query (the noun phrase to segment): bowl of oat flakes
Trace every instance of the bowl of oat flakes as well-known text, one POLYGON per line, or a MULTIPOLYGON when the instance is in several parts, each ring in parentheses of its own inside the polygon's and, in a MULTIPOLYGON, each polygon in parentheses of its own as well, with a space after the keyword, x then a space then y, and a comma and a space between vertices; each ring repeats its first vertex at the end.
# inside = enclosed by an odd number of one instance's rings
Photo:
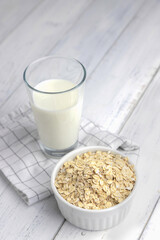
POLYGON ((137 182, 137 174, 133 166, 127 156, 122 155, 120 152, 112 150, 106 147, 96 146, 91 147, 85 147, 77 149, 65 155, 57 164, 52 172, 51 181, 51 186, 61 212, 64 217, 72 224, 80 228, 88 230, 101 230, 110 228, 120 223, 125 218, 129 211, 136 190, 137 182))

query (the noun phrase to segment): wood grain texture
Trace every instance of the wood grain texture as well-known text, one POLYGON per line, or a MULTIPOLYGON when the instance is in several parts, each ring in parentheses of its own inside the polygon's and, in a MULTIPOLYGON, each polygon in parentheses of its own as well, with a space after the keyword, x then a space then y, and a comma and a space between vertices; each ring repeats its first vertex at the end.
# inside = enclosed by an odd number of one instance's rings
MULTIPOLYGON (((1 198, 1 203, 4 208, 4 211, 8 211, 12 213, 9 218, 7 212, 0 220, 4 226, 2 234, 2 239, 12 239, 12 236, 17 239, 36 239, 38 232, 41 236, 41 239, 49 239, 55 235, 59 227, 63 223, 63 219, 60 213, 58 218, 56 214, 53 216, 54 211, 48 214, 49 209, 51 209, 51 203, 56 209, 56 205, 53 199, 46 201, 47 211, 43 206, 44 203, 40 203, 33 207, 34 211, 33 210, 27 211, 28 208, 24 205, 18 197, 16 198, 16 194, 10 186, 6 191, 1 198), (24 218, 24 215, 26 220, 19 223, 19 228, 12 227, 13 219, 20 217, 20 219, 24 218), (7 235, 8 230, 11 226, 11 234, 7 235), (35 217, 37 222, 40 224, 35 224, 35 217), (45 231, 43 230, 43 226, 45 226, 45 231), (43 220, 41 216, 45 216, 43 220)), ((44 49, 43 45, 41 49, 40 48, 42 43, 37 43, 38 45, 35 50, 33 47, 37 44, 33 42, 29 47, 28 44, 29 39, 34 42, 35 34, 31 37, 27 32, 27 28, 29 30, 30 23, 39 16, 43 9, 41 5, 35 12, 31 14, 29 18, 23 24, 23 26, 27 26, 26 33, 24 36, 19 39, 17 44, 21 45, 21 48, 15 48, 18 50, 17 55, 15 58, 17 62, 15 67, 13 64, 12 73, 15 72, 14 76, 9 72, 10 79, 7 80, 8 84, 4 83, 3 96, 1 96, 4 101, 9 95, 11 91, 14 87, 16 89, 14 97, 11 98, 10 106, 13 107, 16 100, 19 104, 26 98, 23 98, 25 91, 19 92, 15 86, 21 79, 18 79, 20 69, 22 69, 22 65, 29 61, 29 58, 33 57, 32 54, 39 54, 35 51, 39 49, 39 53, 43 54, 44 49), (36 53, 28 52, 22 64, 22 57, 25 53, 31 47, 36 53), (10 84, 15 78, 15 81, 12 89, 10 89, 11 85, 10 84), (9 87, 9 92, 6 92, 6 88, 8 90, 9 87), (17 79, 14 77, 17 73, 17 79), (23 46, 22 45, 22 40, 24 41, 23 46), (16 69, 16 65, 18 68, 16 69)), ((117 37, 130 20, 135 13, 139 7, 140 4, 137 0, 137 5, 135 4, 129 11, 129 15, 126 11, 126 7, 123 2, 123 8, 119 9, 121 10, 120 16, 125 11, 127 16, 117 23, 117 19, 113 19, 112 15, 117 15, 119 10, 116 7, 114 13, 114 6, 115 2, 111 5, 107 3, 106 11, 103 12, 103 14, 108 13, 107 16, 109 15, 111 19, 110 22, 111 25, 107 25, 105 29, 103 29, 102 34, 99 30, 100 26, 97 26, 97 30, 96 35, 98 36, 96 41, 92 36, 95 46, 98 42, 103 36, 106 30, 107 31, 106 38, 110 36, 111 27, 115 25, 115 29, 111 37, 108 45, 106 45, 108 49, 112 43, 117 37), (100 32, 101 34, 99 38, 100 32)), ((82 40, 83 42, 85 35, 87 39, 89 33, 93 31, 92 21, 89 21, 91 13, 94 16, 97 6, 92 6, 91 10, 88 8, 89 14, 83 14, 76 24, 73 33, 70 30, 70 44, 76 32, 76 27, 82 29, 84 24, 84 20, 87 21, 87 16, 89 23, 88 27, 85 27, 85 31, 80 40, 80 43, 82 40)), ((4 43, 5 48, 6 50, 8 45, 15 37, 20 31, 23 32, 20 25, 15 31, 4 43)), ((48 16, 48 11, 46 10, 47 17, 42 19, 39 24, 40 25, 45 23, 50 16, 48 16)), ((101 11, 99 13, 99 19, 96 19, 95 23, 99 21, 99 25, 103 24, 103 18, 101 18, 101 11)), ((10 111, 9 104, 5 104, 7 105, 1 107, 1 111, 3 107, 7 113, 10 111)), ((58 27, 55 43, 60 36, 60 31, 58 27)), ((75 46, 72 51, 72 55, 76 54, 76 40, 75 42, 75 46)), ((92 54, 93 48, 91 48, 90 53, 88 59, 92 60, 92 54)), ((14 49, 11 49, 16 45, 12 45, 9 49, 12 53, 16 53, 14 49)), ((38 22, 34 27, 36 33, 41 30, 37 30, 38 22)), ((64 45, 63 50, 67 49, 67 46, 64 40, 64 45)), ((6 70, 7 69, 6 73, 7 75, 9 70, 7 62, 6 70)), ((42 40, 47 34, 47 32, 43 33, 42 40)), ((79 55, 83 48, 83 44, 82 47, 78 51, 79 55)), ((62 44, 60 44, 59 49, 62 49, 62 44)), ((87 46, 89 54, 89 42, 87 46)), ((79 34, 77 40, 80 38, 81 34, 79 34)), ((98 62, 100 59, 101 55, 99 55, 98 62)), ((92 20, 95 18, 92 16, 92 20)), ((105 44, 104 46, 104 52, 105 50, 105 44)), ((100 10, 104 9, 102 8, 102 6, 100 10)), ((103 3, 106 1, 102 1, 103 3)), ((96 58, 95 63, 96 65, 96 58)))
POLYGON ((143 233, 142 234, 139 239, 141 240, 145 240, 158 239, 160 235, 160 229, 159 225, 160 219, 160 197, 159 197, 156 204, 150 217, 148 220, 148 221, 143 233))
POLYGON ((17 26, 17 25, 22 24, 22 23, 27 16, 39 5, 41 4, 42 0, 33 0, 35 1, 29 0, 25 1, 17 0, 12 0, 8 1, 4 0, 1 0, 0 3, 0 30, 1 28, 0 35, 0 43, 10 34, 14 31, 17 26))
POLYGON ((160 154, 159 149, 160 139, 159 135, 160 131, 160 123, 159 125, 160 117, 160 100, 159 96, 160 80, 160 70, 156 77, 149 87, 132 115, 125 125, 121 132, 121 134, 126 136, 139 144, 141 148, 140 157, 139 161, 137 165, 138 171, 140 175, 139 178, 139 184, 133 205, 132 210, 128 218, 121 225, 117 227, 116 232, 112 231, 108 232, 105 236, 106 239, 112 239, 127 240, 130 233, 130 240, 136 239, 140 236, 141 232, 145 226, 150 215, 159 196, 160 184, 160 154), (123 232, 125 232, 126 236, 122 235, 123 232), (126 223, 128 227, 126 228, 126 223))
POLYGON ((1 61, 0 72, 1 77, 0 84, 0 104, 1 116, 26 101, 25 89, 20 84, 22 80, 22 73, 26 65, 36 58, 52 53, 77 57, 87 66, 89 76, 87 82, 84 115, 100 124, 104 124, 112 130, 118 131, 123 127, 122 134, 135 141, 142 147, 141 156, 138 167, 141 174, 139 188, 130 214, 122 224, 112 229, 101 232, 84 231, 73 226, 63 219, 57 207, 54 196, 28 208, 21 200, 8 182, 0 175, 0 182, 1 186, 0 193, 0 240, 9 240, 54 239, 79 239, 133 240, 137 239, 144 228, 159 195, 160 170, 158 150, 159 146, 160 118, 159 110, 160 102, 159 98, 160 76, 159 69, 160 59, 159 55, 160 49, 159 41, 160 33, 159 27, 160 15, 160 4, 158 0, 148 1, 111 1, 77 1, 69 0, 53 1, 46 0, 35 9, 28 16, 6 39, 0 46, 0 57, 1 61))
POLYGON ((23 24, 18 26, 12 34, 0 45, 0 56, 1 64, 0 68, 1 76, 1 85, 0 104, 1 107, 11 94, 12 92, 16 90, 22 80, 22 75, 24 70, 29 63, 37 58, 47 55, 49 51, 63 35, 63 34, 69 30, 79 16, 84 13, 85 10, 91 2, 91 0, 86 1, 84 0, 76 2, 76 5, 74 0, 68 0, 67 2, 63 0, 56 1, 46 0, 35 9, 23 23, 23 24), (15 84, 10 85, 11 82, 15 84), (71 10, 74 8, 74 11, 71 10))
MULTIPOLYGON (((150 151, 150 144, 154 149, 156 141, 155 133, 159 134, 159 130, 154 123, 155 132, 151 137, 148 131, 146 135, 143 131, 146 117, 148 121, 148 125, 145 124, 145 129, 151 131, 151 125, 156 117, 158 109, 154 108, 154 104, 151 100, 150 108, 147 112, 145 118, 143 115, 144 109, 150 99, 154 99, 155 93, 150 90, 150 86, 144 82, 142 77, 139 72, 139 77, 137 81, 137 87, 139 83, 145 89, 141 92, 141 88, 137 88, 137 91, 142 93, 146 88, 147 93, 144 93, 145 98, 138 116, 136 113, 132 120, 132 116, 128 121, 132 124, 128 127, 128 131, 123 130, 122 134, 127 136, 129 138, 134 140, 139 143, 142 147, 144 151, 142 152, 143 160, 141 158, 141 170, 139 166, 139 171, 144 173, 144 176, 141 177, 142 181, 139 187, 139 195, 137 193, 137 200, 135 200, 132 210, 128 218, 120 225, 113 229, 106 231, 97 233, 80 230, 71 225, 67 222, 64 223, 63 227, 57 235, 55 239, 57 240, 65 238, 68 239, 79 239, 83 236, 84 239, 99 239, 116 240, 138 239, 139 236, 144 227, 148 217, 153 208, 155 203, 157 199, 158 192, 160 179, 159 180, 160 172, 160 167, 157 161, 157 165, 153 166, 153 161, 150 161, 150 165, 145 164, 146 160, 148 163, 152 156, 152 151, 150 151), (143 189, 145 184, 146 184, 147 176, 150 176, 150 185, 146 185, 146 190, 142 193, 140 190, 143 189), (153 175, 157 177, 154 180, 154 188, 152 188, 153 181, 152 176, 153 175), (145 146, 144 144, 144 139, 147 139, 147 136, 150 136, 145 146), (139 136, 136 138, 129 133, 134 131, 134 134, 139 136), (153 108, 155 112, 151 118, 150 114, 153 108), (149 174, 149 172, 152 168, 152 174, 149 174), (145 149, 148 149, 148 152, 145 152, 145 149), (149 94, 147 87, 149 86, 149 94), (148 193, 148 188, 151 190, 148 193), (126 225, 128 226, 126 230, 126 225), (138 129, 135 127, 138 126, 138 129), (141 138, 141 141, 138 140, 141 138), (152 142, 150 142, 152 138, 152 142)), ((133 37, 132 32, 134 28, 136 29, 140 24, 141 20, 144 25, 144 16, 147 21, 147 27, 154 28, 154 26, 158 26, 156 23, 158 22, 159 14, 160 9, 157 10, 157 2, 154 2, 151 8, 151 3, 149 0, 147 6, 146 4, 137 17, 138 22, 134 21, 132 25, 128 28, 129 33, 123 33, 127 38, 131 35, 132 39, 133 37), (148 15, 150 11, 149 9, 151 9, 151 17, 148 15), (148 24, 151 20, 152 23, 148 24)), ((152 62, 153 58, 145 58, 146 53, 147 49, 149 49, 145 45, 146 51, 143 48, 140 54, 140 59, 138 60, 139 57, 135 53, 136 61, 130 62, 129 68, 133 63, 133 67, 137 66, 144 66, 144 71, 148 71, 148 60, 152 65, 153 61, 152 62), (147 67, 144 65, 147 64, 147 67)), ((154 80, 154 70, 157 74, 157 70, 159 67, 159 55, 157 52, 157 59, 156 61, 157 67, 150 67, 151 74, 144 74, 152 85, 152 79, 155 83, 155 88, 158 92, 158 87, 159 75, 154 80)), ((128 83, 127 81, 127 89, 125 83, 123 86, 122 91, 124 91, 124 97, 127 96, 128 90, 130 90, 130 95, 131 93, 135 94, 134 90, 134 84, 128 83)), ((157 38, 154 37, 149 43, 148 47, 149 47, 151 55, 157 51, 153 48, 158 45, 157 38), (153 43, 153 39, 155 40, 156 45, 151 43, 153 43)), ((103 69, 99 66, 97 78, 102 72, 102 70, 106 71, 103 64, 103 69)), ((122 103, 130 104, 131 102, 124 101, 124 99, 121 100, 120 95, 118 100, 122 103)), ((145 26, 142 27, 144 28, 139 30, 141 38, 144 34, 142 30, 145 30, 145 26)), ((136 76, 138 77, 138 73, 132 76, 136 84, 136 76)), ((98 89, 98 81, 97 83, 97 88, 91 89, 92 93, 98 89)), ((134 52, 133 45, 130 50, 133 55, 134 52)), ((135 39, 136 44, 138 48, 138 41, 141 39, 135 39)), ((129 62, 130 55, 126 59, 125 63, 129 62)), ((110 104, 113 109, 113 114, 115 109, 114 105, 110 104)), ((108 84, 115 86, 112 81, 108 84)), ((97 105, 102 106, 102 102, 97 105)), ((105 95, 102 97, 104 102, 105 95)), ((158 100, 158 94, 155 100, 158 100)), ((159 118, 158 116, 157 121, 158 125, 159 118)), ((121 72, 122 68, 120 68, 119 73, 121 72)), ((119 116, 117 116, 117 120, 119 120, 119 116)), ((132 69, 129 69, 132 74, 132 69)), ((127 71, 128 68, 123 69, 127 71)), ((97 112, 95 115, 97 119, 97 112)), ((96 97, 95 101, 98 101, 96 97)), ((117 44, 121 41, 119 40, 117 44)), ((131 41, 131 46, 133 43, 131 41)), ((126 113, 128 110, 126 108, 126 113)), ((112 122, 114 119, 112 117, 112 122)), ((154 33, 157 34, 157 31, 154 33)), ((147 81, 145 77, 145 81, 147 81)), ((135 104, 133 110, 135 108, 135 104)))
MULTIPOLYGON (((83 13, 90 3, 92 1, 80 1, 75 4, 75 1, 70 0, 66 3, 62 0, 58 1, 46 1, 38 7, 30 15, 23 23, 24 24, 18 26, 14 32, 1 44, 0 52, 1 60, 3 59, 1 66, 1 85, 1 95, 0 99, 1 105, 10 94, 11 90, 11 86, 16 89, 17 87, 16 83, 21 81, 22 72, 26 64, 33 60, 34 56, 40 55, 43 56, 56 42, 72 25, 79 16, 83 13), (65 5, 65 9, 61 7, 65 5), (73 7, 75 11, 71 11, 73 7), (34 48, 34 52, 30 50, 34 48)), ((6 184, 2 187, 0 201, 1 205, 0 212, 0 224, 3 228, 0 228, 0 237, 2 240, 29 239, 51 239, 56 233, 59 227, 63 223, 63 218, 59 212, 57 205, 53 197, 37 204, 29 208, 25 205, 11 186, 6 184)), ((19 103, 22 99, 17 95, 19 103)), ((1 181, 3 181, 2 177, 1 181)))
POLYGON ((9 187, 3 194, 0 198, 1 207, 2 206, 0 214, 0 236, 2 240, 6 240, 11 239, 9 240, 21 239, 25 240, 30 239, 51 239, 56 234, 57 230, 62 223, 63 222, 63 218, 59 212, 58 207, 55 203, 54 196, 48 199, 30 207, 27 207, 24 202, 23 204, 21 199, 17 197, 17 193, 13 189, 12 187, 9 187))
POLYGON ((82 230, 77 228, 70 224, 66 221, 61 229, 57 235, 55 239, 57 240, 64 239, 81 239, 81 238, 85 239, 124 240, 133 240, 138 239, 145 226, 150 215, 153 209, 159 195, 160 183, 160 153, 158 152, 160 141, 159 132, 160 134, 160 110, 159 112, 160 104, 159 92, 160 82, 160 71, 156 77, 147 90, 137 106, 133 113, 128 120, 121 132, 122 135, 124 135, 133 141, 140 145, 141 149, 139 161, 137 164, 137 168, 139 175, 139 183, 131 211, 125 220, 119 225, 115 228, 100 232, 94 232, 82 230))
POLYGON ((136 1, 135 0, 133 5, 131 0, 127 1, 121 0, 118 1, 114 0, 110 1, 102 0, 96 0, 88 9, 84 14, 77 22, 70 31, 65 34, 64 36, 51 51, 51 54, 55 54, 62 55, 64 54, 70 57, 74 57, 78 59, 86 66, 87 70, 87 76, 90 76, 91 73, 94 72, 103 58, 113 46, 117 40, 121 35, 128 25, 133 19, 138 10, 140 9, 143 4, 144 0, 136 1))
MULTIPOLYGON (((99 63, 105 54, 112 46, 121 33, 132 19, 144 1, 140 0, 136 0, 133 5, 131 0, 127 1, 127 5, 124 0, 117 1, 95 0, 84 12, 73 25, 63 36, 57 34, 56 37, 57 42, 54 47, 50 50, 49 54, 63 55, 77 58, 86 66, 87 70, 87 75, 89 76, 99 63)), ((3 97, 1 108, 1 115, 6 113, 21 104, 27 97, 25 93, 24 85, 22 81, 22 73, 24 69, 21 71, 22 68, 21 57, 16 57, 17 65, 20 60, 20 64, 16 70, 14 67, 14 71, 17 76, 16 83, 12 86, 6 84, 3 90, 3 97), (4 94, 6 94, 7 98, 4 97, 4 94), (18 100, 21 99, 21 102, 18 100), (17 95, 19 96, 17 99, 17 95)), ((19 50, 18 54, 24 54, 27 49, 27 39, 22 38, 18 41, 24 41, 24 46, 19 50)), ((34 45, 32 45, 34 52, 35 56, 39 57, 38 52, 34 49, 34 45)), ((26 64, 30 61, 26 55, 23 65, 28 61, 26 64)), ((88 88, 94 84, 90 81, 88 88)), ((43 25, 46 20, 43 18, 43 25)), ((43 48, 38 50, 43 52, 43 48)), ((109 88, 105 85, 106 90, 109 88)), ((48 47, 46 44, 46 50, 48 47)), ((37 45, 37 50, 39 47, 37 45)), ((54 45, 54 41, 52 44, 54 45)))
POLYGON ((152 80, 160 65, 160 54, 159 56, 160 48, 159 42, 160 32, 159 24, 160 18, 160 1, 152 1, 148 0, 143 6, 130 24, 125 30, 113 47, 103 59, 95 71, 88 80, 87 89, 86 88, 87 95, 85 101, 85 116, 104 126, 112 132, 118 132, 125 123, 125 122, 134 109, 135 106, 152 80), (94 106, 98 106, 96 111, 94 106))

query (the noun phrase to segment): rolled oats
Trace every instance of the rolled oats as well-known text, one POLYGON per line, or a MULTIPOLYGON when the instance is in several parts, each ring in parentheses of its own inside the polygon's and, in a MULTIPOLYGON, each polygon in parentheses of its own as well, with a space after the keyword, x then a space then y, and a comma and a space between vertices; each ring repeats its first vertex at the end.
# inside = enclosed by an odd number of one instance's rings
POLYGON ((58 173, 55 181, 55 185, 60 195, 66 200, 70 203, 76 206, 87 209, 103 209, 111 207, 123 201, 130 193, 134 187, 135 182, 136 178, 134 170, 134 166, 129 163, 127 157, 124 157, 118 154, 115 154, 109 151, 104 152, 102 151, 98 151, 96 152, 88 152, 81 155, 76 156, 74 160, 69 161, 65 162, 61 168, 58 173))

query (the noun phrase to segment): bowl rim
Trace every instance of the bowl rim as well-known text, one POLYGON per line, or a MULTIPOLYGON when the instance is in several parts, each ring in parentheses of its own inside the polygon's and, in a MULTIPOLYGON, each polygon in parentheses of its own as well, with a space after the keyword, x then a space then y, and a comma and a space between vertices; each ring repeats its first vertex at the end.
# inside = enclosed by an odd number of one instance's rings
POLYGON ((117 209, 121 207, 129 201, 134 195, 136 191, 137 187, 137 173, 136 168, 134 168, 136 179, 135 184, 133 189, 127 198, 126 197, 123 201, 116 205, 108 208, 102 209, 95 209, 97 210, 91 209, 87 209, 81 208, 70 203, 61 196, 58 191, 54 183, 55 181, 55 179, 60 168, 64 163, 72 159, 69 159, 75 155, 76 154, 77 156, 79 152, 80 154, 90 151, 96 151, 100 150, 107 151, 111 151, 111 152, 119 154, 123 156, 128 156, 123 154, 120 151, 112 149, 108 147, 102 146, 87 146, 85 147, 81 147, 70 152, 63 156, 56 165, 53 170, 51 176, 51 187, 55 196, 56 197, 66 205, 67 205, 72 208, 77 210, 78 211, 89 213, 98 213, 109 212, 117 209))

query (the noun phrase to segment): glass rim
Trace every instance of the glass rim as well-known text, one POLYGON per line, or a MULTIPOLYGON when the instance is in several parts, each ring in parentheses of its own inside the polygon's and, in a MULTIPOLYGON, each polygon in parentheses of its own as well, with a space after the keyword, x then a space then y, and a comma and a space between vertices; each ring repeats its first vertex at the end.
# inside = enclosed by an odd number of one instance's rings
POLYGON ((83 81, 84 82, 86 78, 86 70, 84 66, 81 62, 74 58, 65 57, 57 56, 47 56, 40 58, 30 63, 25 69, 23 75, 23 79, 26 85, 31 89, 37 92, 44 94, 56 94, 65 93, 73 90, 77 88, 82 85, 83 81), (28 71, 29 67, 39 62, 40 61, 42 61, 50 58, 58 59, 62 59, 71 60, 77 62, 81 67, 83 71, 83 76, 81 81, 73 87, 63 91, 54 92, 52 91, 53 92, 42 91, 35 88, 30 85, 27 80, 26 77, 27 69, 28 71))

